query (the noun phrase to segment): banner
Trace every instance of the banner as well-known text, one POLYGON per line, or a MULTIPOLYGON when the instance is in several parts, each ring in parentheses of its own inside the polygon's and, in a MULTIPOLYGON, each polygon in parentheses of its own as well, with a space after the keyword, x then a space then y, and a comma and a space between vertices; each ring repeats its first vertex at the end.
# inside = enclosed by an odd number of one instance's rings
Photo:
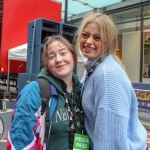
POLYGON ((138 110, 142 112, 149 113, 150 113, 150 90, 144 91, 146 90, 143 90, 135 89, 136 96, 138 101, 138 110))
POLYGON ((132 83, 132 85, 135 91, 138 102, 138 110, 141 112, 149 113, 150 115, 150 84, 146 83, 132 83))

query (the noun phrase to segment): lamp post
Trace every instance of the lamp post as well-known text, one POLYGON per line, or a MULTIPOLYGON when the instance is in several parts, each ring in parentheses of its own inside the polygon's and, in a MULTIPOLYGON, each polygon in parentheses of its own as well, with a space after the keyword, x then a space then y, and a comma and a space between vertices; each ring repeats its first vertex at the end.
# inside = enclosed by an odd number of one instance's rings
POLYGON ((65 0, 65 4, 64 17, 64 23, 67 23, 67 19, 68 7, 68 0, 65 0))

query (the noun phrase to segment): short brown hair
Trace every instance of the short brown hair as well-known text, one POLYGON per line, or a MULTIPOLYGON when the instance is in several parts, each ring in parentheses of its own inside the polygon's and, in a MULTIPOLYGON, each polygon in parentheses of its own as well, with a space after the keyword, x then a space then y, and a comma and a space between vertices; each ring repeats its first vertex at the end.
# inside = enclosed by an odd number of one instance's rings
POLYGON ((61 36, 57 35, 54 35, 47 37, 45 40, 42 56, 42 65, 44 69, 47 74, 51 74, 48 66, 48 52, 47 54, 48 50, 48 46, 52 44, 53 42, 57 41, 65 45, 72 54, 74 59, 74 64, 78 63, 77 62, 77 54, 73 45, 65 38, 61 36))

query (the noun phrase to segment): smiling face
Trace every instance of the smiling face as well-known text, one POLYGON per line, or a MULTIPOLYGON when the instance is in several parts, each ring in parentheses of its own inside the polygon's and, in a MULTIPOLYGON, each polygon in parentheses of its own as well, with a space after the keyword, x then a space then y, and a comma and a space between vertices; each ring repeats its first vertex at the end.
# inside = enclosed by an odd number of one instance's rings
POLYGON ((62 80, 68 79, 66 78, 72 79, 72 75, 74 67, 74 60, 73 56, 71 52, 65 45, 60 42, 56 41, 53 42, 53 43, 48 46, 48 52, 47 50, 48 58, 48 66, 50 71, 52 75, 62 80))
POLYGON ((99 25, 96 23, 88 23, 83 30, 79 38, 80 48, 83 55, 89 60, 91 60, 100 56, 103 52, 102 43, 101 38, 99 25))

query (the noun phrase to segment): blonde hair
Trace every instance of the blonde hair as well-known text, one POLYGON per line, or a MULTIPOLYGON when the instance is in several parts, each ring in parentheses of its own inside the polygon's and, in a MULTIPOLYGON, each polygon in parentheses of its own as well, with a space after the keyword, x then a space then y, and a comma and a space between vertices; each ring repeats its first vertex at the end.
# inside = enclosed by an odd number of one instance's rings
POLYGON ((77 54, 73 45, 65 38, 61 36, 55 35, 54 35, 47 37, 45 40, 42 56, 42 66, 47 74, 51 74, 51 73, 48 66, 48 46, 52 44, 53 42, 57 41, 62 44, 65 45, 72 54, 74 61, 74 66, 77 62, 77 54))
POLYGON ((91 13, 93 14, 88 14, 88 15, 84 17, 79 28, 78 27, 77 36, 77 47, 80 48, 80 38, 83 31, 86 25, 90 23, 97 23, 99 25, 101 38, 102 42, 102 44, 103 52, 101 56, 103 61, 107 55, 112 54, 115 59, 120 65, 124 70, 126 70, 125 69, 120 59, 117 55, 118 39, 118 35, 116 27, 114 23, 109 16, 101 13, 91 13))

